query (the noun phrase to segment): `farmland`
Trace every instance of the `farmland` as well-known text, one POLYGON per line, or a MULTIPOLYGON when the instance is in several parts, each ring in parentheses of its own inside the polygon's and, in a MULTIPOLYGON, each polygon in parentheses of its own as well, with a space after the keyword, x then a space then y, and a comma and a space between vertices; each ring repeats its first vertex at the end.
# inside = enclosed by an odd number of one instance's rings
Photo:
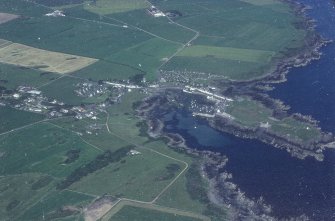
POLYGON ((1 48, 0 49, 0 62, 15 65, 21 66, 29 68, 36 69, 47 72, 53 72, 61 74, 65 74, 70 73, 83 68, 92 64, 98 60, 89 58, 82 57, 59 53, 42 50, 24 45, 20 44, 13 43, 1 48))
POLYGON ((14 19, 18 18, 18 16, 16 15, 5 13, 0 13, 0 24, 8 22, 14 19))
POLYGON ((142 0, 119 0, 113 1, 103 0, 99 0, 94 3, 89 4, 85 5, 85 9, 94 13, 103 14, 109 14, 125 12, 134 10, 147 8, 149 5, 146 1, 142 0))
MULTIPOLYGON (((218 82, 250 81, 264 76, 284 55, 301 47, 308 32, 297 26, 303 20, 293 14, 293 9, 281 1, 245 0, 195 0, 191 2, 176 0, 165 1, 161 0, 96 0, 92 1, 74 0, 22 0, 8 1, 0 0, 0 220, 90 220, 95 210, 103 220, 127 221, 136 220, 216 221, 226 220, 228 207, 214 205, 208 197, 209 183, 201 171, 204 158, 189 153, 180 147, 173 148, 168 145, 168 138, 149 137, 147 133, 154 126, 145 124, 146 117, 135 110, 148 98, 163 97, 162 103, 178 103, 170 89, 184 90, 190 86, 173 79, 163 79, 162 74, 167 71, 193 79, 193 75, 200 73, 204 76, 215 75, 218 82)), ((250 97, 238 95, 224 106, 225 112, 234 118, 234 122, 240 126, 255 130, 262 124, 271 124, 270 130, 278 135, 298 139, 307 143, 321 138, 321 131, 314 125, 300 121, 289 115, 281 119, 275 119, 273 110, 250 97)), ((203 77, 203 92, 211 82, 209 78, 203 77)))
POLYGON ((175 1, 169 1, 169 3, 158 3, 165 11, 176 10, 184 16, 176 18, 176 22, 191 28, 200 33, 199 37, 194 40, 191 47, 184 50, 171 60, 165 67, 166 70, 181 70, 198 71, 218 74, 226 78, 234 80, 248 80, 256 78, 264 74, 264 70, 269 70, 276 58, 282 57, 287 48, 298 48, 302 46, 300 40, 306 35, 305 31, 297 28, 294 24, 300 21, 299 18, 287 14, 291 9, 285 4, 279 2, 269 1, 264 5, 264 1, 225 1, 221 3, 214 1, 210 4, 202 2, 190 6, 184 4, 180 4, 175 1), (257 59, 260 54, 258 50, 266 51, 262 59, 257 59), (257 64, 250 63, 250 59, 246 57, 252 57, 257 60, 257 64), (239 62, 232 63, 226 59, 232 59, 239 62), (279 11, 272 8, 280 8, 285 10, 279 11), (195 59, 192 57, 201 57, 201 59, 195 59), (239 67, 246 66, 245 70, 239 67), (251 53, 250 49, 255 50, 251 53), (209 56, 214 59, 208 59, 209 56), (230 52, 224 53, 225 50, 230 52))

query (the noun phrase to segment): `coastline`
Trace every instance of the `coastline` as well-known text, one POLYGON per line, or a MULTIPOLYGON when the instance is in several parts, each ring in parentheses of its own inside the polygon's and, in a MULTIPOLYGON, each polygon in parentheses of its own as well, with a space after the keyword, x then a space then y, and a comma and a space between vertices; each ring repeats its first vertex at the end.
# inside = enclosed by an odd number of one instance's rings
MULTIPOLYGON (((277 218, 271 216, 271 207, 265 204, 262 198, 255 201, 247 198, 234 183, 230 181, 231 175, 224 170, 225 166, 228 161, 228 157, 209 151, 199 151, 187 146, 185 140, 182 135, 174 133, 167 133, 163 131, 164 124, 160 119, 156 118, 155 112, 161 115, 164 111, 168 111, 164 106, 167 101, 166 95, 157 94, 145 100, 137 110, 138 115, 147 122, 148 127, 147 134, 153 138, 158 138, 162 137, 167 138, 169 145, 173 148, 178 148, 188 153, 203 158, 202 170, 200 171, 209 182, 210 186, 208 196, 212 203, 223 206, 228 209, 231 220, 240 218, 237 209, 242 210, 245 217, 262 220, 272 220, 277 218)), ((292 68, 310 65, 312 61, 320 59, 322 54, 320 51, 322 47, 331 42, 323 38, 315 32, 315 22, 307 17, 306 12, 310 8, 299 3, 289 0, 282 1, 291 5, 297 16, 303 17, 304 21, 299 28, 304 28, 308 33, 305 40, 306 44, 301 48, 287 51, 285 56, 275 61, 273 66, 263 77, 249 81, 228 82, 228 85, 234 87, 233 95, 247 95, 258 101, 274 110, 274 114, 288 116, 287 111, 290 107, 286 105, 281 101, 272 98, 268 95, 264 93, 269 90, 270 85, 281 83, 287 81, 286 76, 292 68)), ((243 138, 260 140, 260 141, 271 145, 276 148, 285 149, 293 156, 300 159, 304 159, 307 157, 312 157, 319 161, 324 159, 323 151, 328 148, 335 148, 334 135, 322 132, 322 136, 328 137, 324 141, 313 143, 313 149, 308 149, 303 145, 284 138, 265 130, 254 130, 241 127, 228 121, 221 117, 217 116, 213 118, 204 117, 212 128, 243 138)), ((318 122, 311 117, 296 113, 292 115, 296 120, 317 126, 318 122)), ((301 215, 293 220, 305 220, 309 219, 305 215, 301 215)), ((227 81, 219 83, 227 84, 227 81)), ((222 91, 223 95, 227 91, 222 91)))

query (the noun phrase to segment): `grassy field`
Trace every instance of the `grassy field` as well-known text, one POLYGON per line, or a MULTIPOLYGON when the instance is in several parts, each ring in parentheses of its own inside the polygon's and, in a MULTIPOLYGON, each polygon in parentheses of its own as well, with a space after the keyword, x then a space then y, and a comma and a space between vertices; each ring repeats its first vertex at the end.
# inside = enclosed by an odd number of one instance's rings
POLYGON ((129 63, 129 61, 124 59, 121 63, 105 60, 102 61, 99 61, 89 66, 74 73, 73 75, 78 77, 95 80, 95 81, 102 80, 122 80, 130 78, 136 75, 141 74, 145 75, 147 73, 139 67, 138 64, 132 64, 128 65, 125 63, 129 63))
POLYGON ((44 175, 37 174, 31 173, 26 174, 20 174, 11 176, 1 177, 0 180, 0 193, 1 191, 0 200, 0 220, 18 220, 17 217, 23 214, 25 210, 31 206, 48 192, 52 186, 53 180, 49 183, 45 183, 45 185, 41 185, 36 189, 36 184, 44 175))
POLYGON ((97 0, 95 3, 85 4, 85 9, 94 13, 101 14, 109 14, 125 12, 134 10, 139 9, 148 8, 149 6, 148 2, 144 0, 112 0, 114 1, 106 0, 97 0))
POLYGON ((164 60, 171 56, 180 46, 180 45, 173 43, 157 38, 153 38, 151 39, 121 51, 113 55, 107 59, 111 60, 115 62, 122 63, 126 64, 130 66, 137 64, 138 68, 146 72, 147 73, 146 78, 150 81, 155 80, 157 68, 164 62, 164 60))
POLYGON ((53 192, 42 199, 37 203, 28 209, 25 213, 20 216, 20 220, 57 220, 60 218, 67 217, 67 219, 74 220, 79 216, 81 207, 87 204, 94 199, 93 197, 64 190, 66 191, 59 192, 53 192), (67 207, 70 210, 66 210, 67 207), (44 214, 44 219, 42 218, 44 214))
POLYGON ((77 135, 66 130, 60 129, 48 123, 41 123, 19 131, 13 134, 6 135, 1 137, 0 150, 3 153, 0 162, 0 171, 1 175, 7 175, 31 172, 45 173, 57 177, 64 177, 68 175, 76 168, 80 165, 91 160, 92 159, 101 152, 101 151, 89 145, 81 140, 77 135), (66 163, 67 156, 67 152, 74 149, 80 151, 79 157, 74 162, 66 163))
POLYGON ((4 107, 0 106, 0 133, 6 132, 29 124, 43 120, 45 118, 43 115, 24 111, 17 110, 9 107, 4 107))
POLYGON ((259 50, 251 49, 229 48, 230 47, 213 47, 201 45, 195 45, 197 46, 192 46, 187 48, 180 53, 179 52, 178 56, 201 57, 214 57, 220 59, 224 59, 237 61, 248 62, 262 63, 269 62, 274 54, 274 52, 268 51, 259 50))
POLYGON ((108 15, 106 16, 112 19, 116 19, 121 21, 129 25, 132 25, 158 36, 165 39, 169 41, 173 41, 179 43, 185 43, 189 41, 195 34, 195 33, 189 30, 179 26, 170 23, 168 19, 164 17, 156 18, 150 15, 143 9, 138 9, 140 10, 135 10, 127 12, 108 15))
POLYGON ((276 119, 272 117, 273 112, 262 104, 256 101, 248 99, 242 99, 234 101, 227 109, 226 112, 234 117, 236 122, 243 126, 254 128, 259 127, 261 123, 269 123, 271 126, 267 129, 281 136, 287 137, 298 141, 303 143, 307 143, 312 140, 318 140, 321 134, 320 130, 314 125, 294 119, 292 116, 282 119, 276 119))
POLYGON ((47 83, 59 77, 59 74, 52 73, 48 72, 42 72, 42 71, 25 68, 12 65, 4 64, 0 63, 0 86, 10 90, 16 89, 18 86, 22 85, 26 85, 34 87, 38 87, 47 83))
POLYGON ((16 43, 13 43, 5 47, 0 48, 0 62, 15 65, 36 69, 46 72, 53 72, 63 74, 70 73, 79 70, 96 62, 98 60, 90 58, 83 57, 61 53, 53 52, 39 49, 16 43))
POLYGON ((303 40, 307 32, 295 26, 302 20, 292 14, 292 10, 286 3, 280 2, 255 0, 239 1, 228 0, 226 1, 219 1, 215 0, 210 2, 196 1, 190 5, 173 0, 166 3, 162 1, 157 1, 157 5, 167 11, 176 10, 183 15, 174 20, 179 23, 200 32, 200 36, 192 42, 192 46, 185 49, 170 61, 165 67, 166 70, 191 71, 195 71, 219 74, 224 78, 235 80, 248 80, 263 76, 265 71, 269 70, 275 60, 284 56, 283 54, 290 48, 300 48, 303 44, 303 40), (231 59, 238 62, 233 63, 226 61, 231 59), (258 64, 251 64, 256 61, 258 64))
POLYGON ((172 213, 168 213, 163 211, 152 209, 138 207, 132 206, 125 206, 108 220, 113 221, 130 221, 128 220, 137 221, 154 221, 158 220, 163 221, 172 221, 170 220, 179 221, 199 221, 204 219, 185 216, 183 216, 176 214, 172 213))
POLYGON ((165 186, 169 184, 174 177, 186 166, 173 160, 152 152, 148 150, 139 148, 140 149, 135 149, 142 154, 127 157, 121 162, 112 164, 92 174, 85 177, 78 182, 73 184, 70 189, 91 194, 98 195, 109 194, 118 197, 123 197, 137 200, 146 201, 152 200, 162 191, 165 186), (176 170, 169 171, 169 167, 172 167, 176 170))

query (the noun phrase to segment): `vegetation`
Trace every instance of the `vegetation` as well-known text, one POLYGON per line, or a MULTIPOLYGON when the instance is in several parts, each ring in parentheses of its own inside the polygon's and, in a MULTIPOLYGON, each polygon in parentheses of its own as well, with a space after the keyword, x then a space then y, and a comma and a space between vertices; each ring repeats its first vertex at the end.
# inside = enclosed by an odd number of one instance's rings
POLYGON ((303 122, 294 118, 293 116, 286 117, 282 119, 276 119, 273 115, 273 111, 257 101, 252 100, 248 98, 244 98, 233 101, 228 107, 226 111, 229 114, 234 117, 234 122, 252 129, 255 129, 259 127, 263 124, 263 127, 267 127, 267 131, 273 132, 283 137, 294 140, 300 142, 304 144, 310 144, 309 141, 318 141, 321 137, 321 131, 317 126, 307 122, 303 122))
POLYGON ((264 71, 268 70, 278 57, 283 57, 283 53, 287 52, 288 48, 295 49, 302 46, 302 41, 307 33, 303 30, 295 26, 302 20, 291 13, 287 14, 292 11, 286 3, 275 1, 267 1, 267 5, 262 1, 235 1, 231 0, 223 1, 214 0, 209 4, 205 2, 197 1, 193 4, 181 4, 177 1, 170 1, 167 3, 163 1, 156 1, 158 6, 166 11, 176 10, 183 15, 176 18, 176 22, 191 28, 199 32, 200 36, 192 42, 192 46, 182 51, 165 66, 166 70, 192 71, 210 73, 214 73, 228 79, 237 80, 250 80, 264 75, 264 71))
POLYGON ((92 3, 85 5, 85 9, 98 14, 110 14, 124 12, 145 8, 149 7, 149 3, 144 0, 112 0, 114 1, 106 0, 93 0, 92 3))
POLYGON ((166 213, 159 211, 151 210, 143 208, 136 207, 130 206, 124 206, 123 208, 110 219, 110 221, 127 221, 131 220, 136 221, 154 221, 158 220, 163 221, 172 221, 170 220, 179 221, 199 221, 202 219, 198 219, 174 214, 166 213))
MULTIPOLYGON (((241 80, 250 80, 263 75, 271 66, 276 59, 280 58, 289 50, 293 51, 301 46, 307 33, 296 26, 302 19, 295 17, 287 4, 272 0, 192 0, 192 2, 176 0, 152 0, 151 2, 164 12, 170 12, 178 15, 170 19, 166 17, 156 18, 148 14, 149 2, 142 0, 58 0, 10 1, 0 0, 1 11, 16 14, 21 17, 0 25, 0 49, 2 61, 13 64, 0 64, 0 92, 7 94, 21 85, 37 87, 49 98, 61 101, 68 105, 82 105, 103 101, 108 95, 89 99, 77 96, 74 91, 77 84, 87 82, 120 81, 143 85, 143 81, 156 82, 159 70, 190 71, 218 74, 222 79, 241 80), (44 16, 56 8, 62 8, 66 17, 50 17, 44 16), (84 62, 78 65, 73 65, 72 55, 84 62), (18 43, 7 48, 8 41, 18 43), (25 60, 18 59, 21 54, 25 60), (51 72, 64 73, 59 75, 51 72)), ((223 220, 225 212, 211 204, 207 196, 208 185, 199 172, 198 159, 168 146, 166 140, 148 138, 143 120, 136 117, 135 106, 147 96, 146 92, 135 89, 119 98, 121 100, 99 114, 96 120, 91 119, 77 120, 72 118, 46 119, 41 115, 0 106, 0 220, 83 220, 81 212, 95 197, 107 194, 119 198, 137 199, 136 205, 123 203, 111 218, 116 221, 129 220, 172 220, 185 221, 208 220, 199 214, 203 214, 215 220, 223 220), (97 125, 96 133, 90 134, 86 133, 88 126, 97 125)), ((234 117, 237 124, 257 129, 261 123, 269 122, 272 130, 285 136, 289 134, 307 142, 321 134, 314 125, 298 121, 292 117, 273 119, 271 110, 259 103, 248 98, 233 101, 226 111, 234 117)))
POLYGON ((83 206, 88 204, 89 202, 93 200, 93 197, 87 195, 71 192, 66 190, 59 192, 52 192, 41 200, 40 200, 34 205, 33 205, 19 217, 21 221, 22 220, 37 220, 35 221, 43 220, 43 214, 45 215, 44 219, 53 220, 63 217, 71 216, 72 220, 74 219, 73 216, 80 212, 80 210, 83 206))
POLYGON ((0 106, 0 133, 7 132, 14 129, 22 127, 35 122, 43 120, 45 118, 43 115, 24 111, 17 110, 9 107, 4 107, 0 106))
POLYGON ((114 162, 118 162, 127 155, 128 152, 130 151, 131 147, 124 147, 113 152, 109 151, 104 152, 104 153, 99 155, 92 161, 87 164, 81 166, 75 170, 68 176, 67 175, 66 179, 59 183, 57 186, 58 189, 64 189, 70 186, 74 183, 78 181, 89 174, 94 172, 105 167, 109 164, 114 162))

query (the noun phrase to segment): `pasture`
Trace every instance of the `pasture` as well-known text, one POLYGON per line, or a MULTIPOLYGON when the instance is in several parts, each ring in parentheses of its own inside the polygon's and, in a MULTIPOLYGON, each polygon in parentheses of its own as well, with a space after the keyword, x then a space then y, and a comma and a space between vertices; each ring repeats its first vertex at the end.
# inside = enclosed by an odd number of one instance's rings
POLYGON ((179 52, 178 56, 199 57, 215 57, 215 58, 231 60, 238 61, 249 62, 262 63, 269 62, 274 54, 274 52, 261 50, 249 49, 234 48, 226 47, 216 47, 200 45, 195 45, 197 46, 192 46, 187 48, 180 53, 179 52))
POLYGON ((11 90, 15 89, 19 86, 25 85, 27 86, 38 87, 48 83, 53 80, 60 76, 59 75, 59 74, 49 72, 45 72, 38 70, 31 69, 23 67, 12 65, 0 63, 0 87, 3 87, 9 90, 11 90))
POLYGON ((101 14, 106 15, 104 14, 109 14, 125 12, 134 10, 139 9, 147 8, 150 6, 148 2, 144 0, 112 0, 114 1, 108 0, 97 0, 94 2, 90 2, 92 3, 85 4, 84 8, 89 11, 94 13, 101 14))
POLYGON ((17 128, 19 128, 42 120, 46 118, 44 116, 40 114, 23 111, 8 107, 4 107, 0 106, 0 133, 7 132, 17 128))
POLYGON ((102 152, 84 142, 78 137, 78 135, 63 129, 58 128, 51 124, 47 123, 40 123, 23 129, 11 134, 5 135, 1 137, 0 150, 2 154, 1 161, 0 160, 1 175, 8 175, 32 172, 49 174, 50 175, 61 178, 68 175, 79 166, 95 158, 95 156, 102 152), (73 162, 66 164, 67 152, 73 149, 80 150, 80 156, 73 162))
POLYGON ((176 161, 165 157, 146 149, 140 148, 136 148, 135 150, 141 153, 137 155, 129 155, 120 162, 114 163, 83 178, 69 187, 72 190, 98 195, 108 194, 117 197, 122 197, 134 199, 136 200, 147 201, 153 200, 181 171, 186 166, 176 161))
POLYGON ((1 191, 0 200, 0 220, 23 220, 17 218, 24 213, 26 209, 32 205, 47 193, 52 188, 53 184, 52 180, 49 182, 39 186, 38 188, 35 187, 37 182, 46 176, 36 173, 29 173, 25 174, 19 174, 10 176, 0 177, 0 193, 1 191))
POLYGON ((263 77, 284 54, 292 51, 303 46, 304 39, 308 33, 296 25, 301 22, 302 18, 293 14, 291 8, 285 3, 278 1, 267 1, 257 0, 235 1, 236 0, 219 1, 215 0, 210 2, 196 1, 191 4, 179 3, 181 2, 173 0, 166 3, 162 1, 157 1, 157 6, 162 8, 166 11, 171 11, 176 10, 184 16, 175 17, 175 21, 194 30, 199 32, 199 37, 192 42, 191 47, 187 47, 171 60, 164 68, 165 70, 190 71, 212 73, 219 75, 224 79, 242 81, 263 77))
POLYGON ((105 221, 127 221, 131 220, 142 221, 154 221, 158 220, 163 221, 172 221, 170 220, 179 221, 199 221, 210 220, 205 217, 199 216, 199 217, 195 214, 185 212, 168 208, 150 205, 139 205, 135 203, 129 202, 121 202, 122 205, 117 205, 118 208, 111 210, 115 213, 108 219, 104 217, 102 220, 105 221), (117 209, 119 211, 113 211, 117 209))

